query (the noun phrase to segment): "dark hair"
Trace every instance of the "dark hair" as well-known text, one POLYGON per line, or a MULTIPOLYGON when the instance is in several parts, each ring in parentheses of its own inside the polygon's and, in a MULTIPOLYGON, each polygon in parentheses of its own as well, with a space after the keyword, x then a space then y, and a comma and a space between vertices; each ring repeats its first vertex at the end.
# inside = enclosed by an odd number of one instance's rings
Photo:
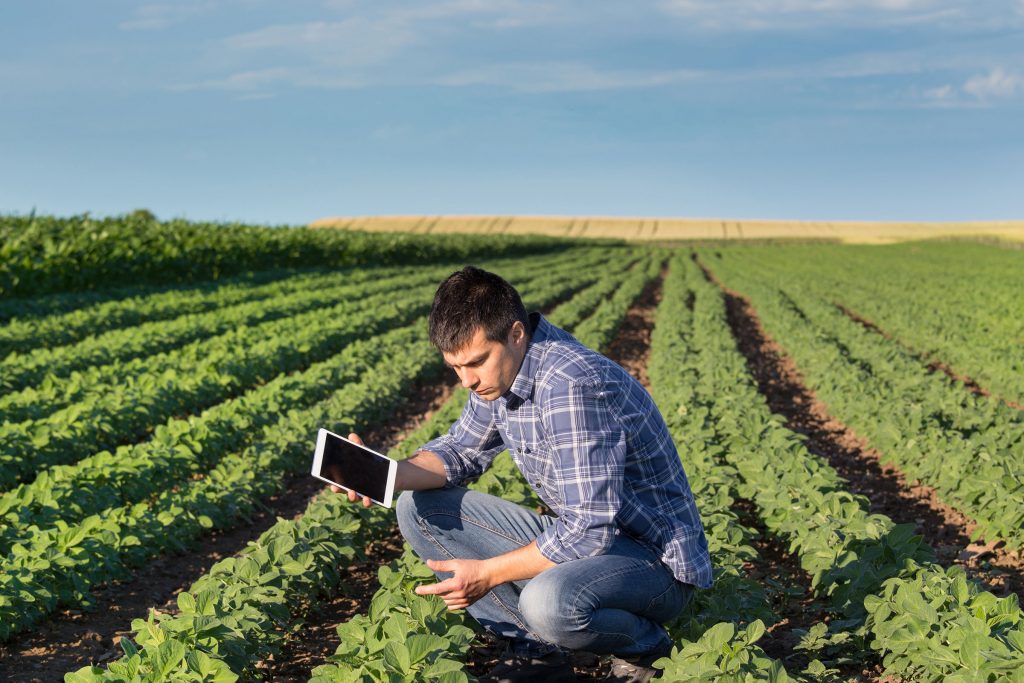
POLYGON ((443 353, 451 353, 457 351, 469 343, 477 328, 482 328, 488 340, 505 343, 514 323, 520 320, 529 336, 530 328, 528 315, 517 290, 505 280, 497 275, 473 266, 468 266, 452 274, 441 283, 435 294, 429 317, 429 338, 432 344, 443 353))

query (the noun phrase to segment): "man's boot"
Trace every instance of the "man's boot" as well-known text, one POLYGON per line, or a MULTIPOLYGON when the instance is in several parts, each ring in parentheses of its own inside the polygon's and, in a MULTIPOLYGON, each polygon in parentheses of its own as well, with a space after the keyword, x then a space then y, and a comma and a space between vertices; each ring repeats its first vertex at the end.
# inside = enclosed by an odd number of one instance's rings
POLYGON ((614 656, 611 659, 611 673, 604 681, 608 683, 646 683, 654 678, 660 671, 652 666, 654 662, 663 657, 670 656, 673 647, 669 645, 646 654, 622 658, 614 656))
POLYGON ((576 677, 572 666, 566 655, 559 651, 536 657, 517 655, 507 648, 496 666, 489 672, 478 679, 480 683, 575 683, 576 677))

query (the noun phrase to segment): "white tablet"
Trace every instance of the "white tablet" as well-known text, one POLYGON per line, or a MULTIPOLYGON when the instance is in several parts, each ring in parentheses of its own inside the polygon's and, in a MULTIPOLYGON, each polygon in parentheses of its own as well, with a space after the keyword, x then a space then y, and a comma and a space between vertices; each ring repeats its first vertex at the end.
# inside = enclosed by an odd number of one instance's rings
POLYGON ((397 461, 322 428, 318 432, 317 442, 312 471, 312 475, 322 480, 366 497, 387 508, 391 507, 394 492, 397 468, 397 461))

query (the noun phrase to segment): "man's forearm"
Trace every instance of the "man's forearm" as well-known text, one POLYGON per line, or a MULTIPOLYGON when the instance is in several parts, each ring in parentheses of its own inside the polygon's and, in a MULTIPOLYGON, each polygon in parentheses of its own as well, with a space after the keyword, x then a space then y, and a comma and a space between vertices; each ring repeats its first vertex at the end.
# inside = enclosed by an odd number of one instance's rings
POLYGON ((419 451, 409 458, 398 462, 396 474, 396 490, 423 490, 440 488, 444 486, 447 481, 443 463, 435 453, 428 451, 419 451))
POLYGON ((533 578, 545 570, 557 565, 541 554, 535 540, 522 547, 504 554, 483 561, 492 586, 496 586, 507 582, 533 578))

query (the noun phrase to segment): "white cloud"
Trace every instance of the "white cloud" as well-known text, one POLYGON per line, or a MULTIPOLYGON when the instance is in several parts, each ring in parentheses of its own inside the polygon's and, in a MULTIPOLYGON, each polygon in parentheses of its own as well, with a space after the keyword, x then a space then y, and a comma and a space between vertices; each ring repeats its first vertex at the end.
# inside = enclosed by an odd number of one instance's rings
POLYGON ((987 75, 975 75, 968 79, 962 88, 965 92, 981 100, 988 100, 1014 97, 1018 94, 1024 94, 1024 76, 1007 72, 1001 67, 995 67, 987 75))
POLYGON ((323 21, 271 26, 255 31, 229 37, 223 42, 229 49, 244 51, 286 51, 303 55, 313 63, 330 64, 337 66, 349 66, 373 64, 385 61, 416 40, 415 33, 398 23, 391 21, 354 17, 341 21, 329 22, 323 21))
MULTIPOLYGON (((331 89, 363 87, 365 83, 355 79, 348 79, 325 73, 318 73, 310 69, 291 67, 273 67, 262 69, 237 72, 226 77, 202 81, 194 83, 174 84, 166 88, 172 91, 214 90, 245 91, 257 91, 272 85, 291 85, 299 87, 307 87, 331 89)), ((266 96, 265 93, 257 96, 266 96)))
POLYGON ((453 73, 433 80, 437 84, 449 86, 476 86, 480 85, 506 87, 525 92, 556 92, 657 87, 692 81, 703 76, 703 72, 692 70, 603 70, 580 62, 551 62, 547 63, 515 63, 497 64, 453 73))
POLYGON ((993 0, 977 3, 965 3, 958 0, 661 0, 662 10, 704 29, 731 31, 789 30, 825 26, 848 27, 891 27, 913 25, 944 25, 960 27, 967 25, 995 27, 1020 26, 1020 0, 993 0))
POLYGON ((162 4, 147 4, 136 8, 132 18, 119 23, 118 27, 125 31, 148 30, 159 30, 207 14, 216 9, 218 3, 214 0, 206 0, 198 2, 182 2, 162 4))
POLYGON ((957 94, 956 90, 952 84, 943 84, 945 85, 927 89, 923 93, 925 98, 936 101, 949 101, 955 98, 957 94))

